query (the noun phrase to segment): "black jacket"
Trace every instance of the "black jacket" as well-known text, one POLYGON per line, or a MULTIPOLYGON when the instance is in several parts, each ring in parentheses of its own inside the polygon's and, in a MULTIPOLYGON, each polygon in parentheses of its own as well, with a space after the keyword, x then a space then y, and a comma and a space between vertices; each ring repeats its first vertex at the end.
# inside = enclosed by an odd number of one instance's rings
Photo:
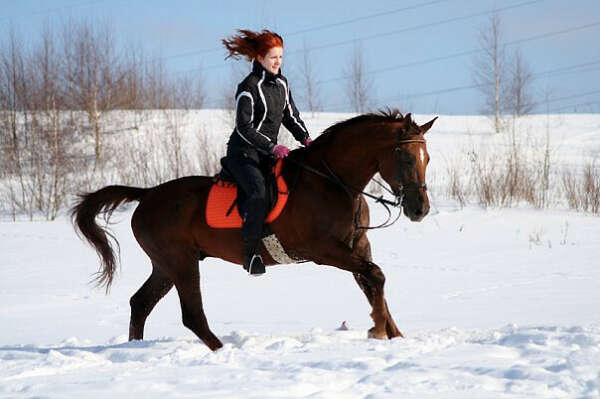
POLYGON ((228 143, 228 153, 236 153, 243 152, 257 159, 259 153, 270 154, 277 143, 277 138, 281 123, 292 133, 296 140, 302 143, 310 136, 293 101, 287 80, 281 73, 274 75, 264 69, 260 63, 254 60, 252 72, 238 85, 236 94, 235 127, 228 143))

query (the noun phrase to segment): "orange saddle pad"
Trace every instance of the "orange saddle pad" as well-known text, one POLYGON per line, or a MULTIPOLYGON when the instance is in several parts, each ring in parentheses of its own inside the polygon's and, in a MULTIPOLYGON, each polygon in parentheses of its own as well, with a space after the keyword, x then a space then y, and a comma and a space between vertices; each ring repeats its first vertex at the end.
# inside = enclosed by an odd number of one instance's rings
MULTIPOLYGON (((237 203, 231 210, 231 207, 237 196, 237 187, 234 183, 217 180, 212 186, 209 193, 206 206, 206 216, 207 224, 213 228, 242 228, 242 220, 238 210, 237 203)), ((289 195, 286 182, 281 174, 283 160, 279 159, 273 169, 276 178, 276 182, 278 195, 275 204, 266 217, 266 223, 271 223, 280 215, 286 204, 289 195)))

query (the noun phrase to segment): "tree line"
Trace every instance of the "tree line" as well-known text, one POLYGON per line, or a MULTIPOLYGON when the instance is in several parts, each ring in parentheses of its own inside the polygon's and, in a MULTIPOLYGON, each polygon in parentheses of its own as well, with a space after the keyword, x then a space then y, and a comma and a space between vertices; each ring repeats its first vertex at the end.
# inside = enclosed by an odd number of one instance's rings
MULTIPOLYGON (((182 138, 190 117, 188 110, 203 108, 207 102, 207 93, 199 72, 190 77, 169 74, 162 60, 148 55, 142 47, 128 46, 118 42, 110 25, 96 22, 69 21, 59 29, 46 28, 34 44, 26 46, 13 31, 0 44, 0 212, 33 217, 40 214, 52 220, 69 204, 69 196, 81 191, 96 190, 101 184, 123 184, 148 186, 189 174, 212 174, 218 166, 218 157, 207 134, 195 131, 192 140, 182 138)), ((479 32, 482 54, 475 60, 472 75, 475 85, 482 93, 482 111, 490 116, 494 130, 514 138, 514 119, 531 112, 535 105, 532 94, 533 76, 522 53, 517 50, 510 55, 503 44, 503 25, 498 14, 492 16, 479 32), (507 120, 508 115, 513 116, 512 131, 507 120)), ((373 75, 369 74, 362 46, 356 44, 344 69, 346 97, 353 112, 360 113, 371 111, 375 102, 373 75)), ((323 111, 323 103, 316 73, 306 43, 296 78, 300 87, 296 92, 306 105, 305 111, 323 111)), ((591 169, 591 177, 584 185, 575 174, 564 177, 564 191, 573 193, 569 202, 599 212, 600 184, 596 167, 591 169)), ((472 172, 481 182, 505 180, 513 187, 520 186, 523 162, 511 162, 506 169, 520 172, 497 177, 490 174, 505 169, 493 167, 472 172)), ((218 111, 229 129, 234 125, 233 89, 243 73, 232 69, 231 80, 221 94, 223 111, 218 111)), ((539 194, 526 193, 527 200, 540 207, 547 206, 549 152, 543 151, 539 194)), ((453 176, 469 175, 450 172, 450 193, 462 201, 468 195, 453 176)), ((484 203, 510 204, 513 198, 498 200, 482 189, 484 203)), ((507 159, 521 159, 512 152, 507 159)), ((476 187, 489 187, 482 183, 476 187)))
POLYGON ((119 45, 108 23, 94 23, 82 21, 69 21, 58 29, 46 27, 37 41, 27 46, 12 29, 0 47, 0 174, 4 205, 10 202, 12 211, 30 214, 41 211, 49 218, 54 218, 64 203, 66 194, 73 191, 71 177, 94 164, 94 170, 100 170, 105 159, 104 139, 113 132, 138 128, 135 120, 126 126, 115 126, 107 117, 112 111, 123 110, 138 112, 149 109, 159 110, 201 108, 206 98, 200 77, 173 77, 169 75, 162 61, 148 56, 141 47, 119 45), (83 150, 92 144, 93 156, 83 150))
MULTIPOLYGON (((145 54, 143 49, 138 47, 120 47, 110 26, 106 24, 69 21, 58 32, 46 27, 39 41, 27 48, 12 30, 0 53, 0 108, 2 112, 2 129, 10 131, 9 144, 16 145, 16 115, 20 112, 26 125, 36 124, 36 118, 42 115, 50 119, 60 111, 82 111, 87 119, 86 124, 77 128, 93 136, 95 157, 100 158, 102 150, 102 136, 101 119, 111 110, 163 109, 172 108, 201 108, 206 98, 200 77, 170 77, 161 59, 154 59, 145 54)), ((25 141, 30 130, 26 128, 23 132, 25 141)))

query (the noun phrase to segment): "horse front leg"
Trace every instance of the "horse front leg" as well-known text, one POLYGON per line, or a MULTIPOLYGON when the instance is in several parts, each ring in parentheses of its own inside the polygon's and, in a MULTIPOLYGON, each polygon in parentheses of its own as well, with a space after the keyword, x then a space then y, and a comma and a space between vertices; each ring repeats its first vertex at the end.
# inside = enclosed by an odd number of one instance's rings
MULTIPOLYGON (((380 268, 376 266, 377 269, 376 274, 380 274, 380 277, 374 276, 369 276, 359 273, 354 273, 354 277, 357 283, 374 309, 381 299, 375 298, 380 295, 383 302, 385 321, 385 330, 388 338, 404 337, 392 317, 387 304, 384 293, 384 289, 385 277, 380 268), (381 281, 381 285, 374 284, 370 281, 381 281)), ((364 231, 355 241, 353 248, 354 253, 371 263, 372 259, 370 244, 364 231)), ((383 337, 374 337, 377 338, 385 338, 383 337)))
MULTIPOLYGON (((333 243, 329 242, 317 244, 321 250, 315 251, 321 255, 313 259, 316 263, 329 265, 352 272, 355 276, 359 275, 361 280, 366 288, 363 289, 372 307, 371 317, 374 323, 374 327, 369 330, 369 337, 382 339, 388 336, 387 330, 388 320, 391 320, 384 296, 384 290, 385 276, 379 267, 374 263, 355 252, 347 246, 340 242, 333 243)), ((397 329, 391 335, 396 336, 401 335, 397 329)), ((395 327, 392 319, 391 323, 395 327)))
MULTIPOLYGON (((403 335, 396 325, 391 315, 383 291, 383 284, 381 288, 373 287, 370 282, 374 279, 369 279, 361 274, 355 273, 354 277, 357 283, 367 298, 374 311, 376 304, 380 301, 376 297, 381 293, 384 308, 385 328, 385 333, 387 334, 387 338, 404 337, 403 335)), ((375 326, 369 333, 372 338, 385 338, 379 329, 377 331, 375 326)))

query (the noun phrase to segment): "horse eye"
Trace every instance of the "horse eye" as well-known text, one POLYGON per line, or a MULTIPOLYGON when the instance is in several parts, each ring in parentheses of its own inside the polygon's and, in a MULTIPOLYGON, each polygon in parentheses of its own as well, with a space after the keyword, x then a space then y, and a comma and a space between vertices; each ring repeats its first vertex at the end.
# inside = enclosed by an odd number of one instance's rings
POLYGON ((410 154, 404 151, 402 151, 401 153, 400 151, 399 158, 400 162, 412 165, 415 163, 415 158, 410 154))

